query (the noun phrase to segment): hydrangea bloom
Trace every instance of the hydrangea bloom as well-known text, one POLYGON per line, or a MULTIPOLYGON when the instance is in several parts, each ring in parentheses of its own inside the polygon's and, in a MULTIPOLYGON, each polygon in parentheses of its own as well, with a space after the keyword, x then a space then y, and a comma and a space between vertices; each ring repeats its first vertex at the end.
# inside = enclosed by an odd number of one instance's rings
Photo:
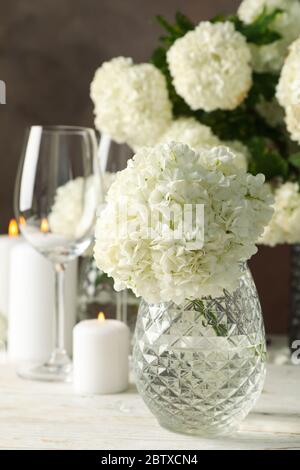
POLYGON ((218 137, 213 134, 211 129, 207 126, 202 124, 195 119, 182 117, 174 121, 164 134, 160 140, 160 143, 180 142, 189 145, 192 149, 197 150, 204 146, 226 146, 234 151, 233 155, 234 155, 235 164, 240 168, 247 169, 247 162, 248 150, 242 143, 238 141, 222 142, 218 137))
POLYGON ((281 69, 286 55, 288 46, 300 35, 300 4, 298 0, 243 0, 238 10, 238 15, 241 20, 247 24, 252 23, 262 12, 265 6, 269 12, 277 8, 285 11, 277 16, 272 25, 272 29, 281 34, 282 38, 270 44, 261 46, 252 45, 251 48, 253 59, 253 65, 255 70, 259 72, 266 71, 277 71, 281 69))
POLYGON ((285 120, 289 131, 293 140, 300 142, 300 39, 297 39, 290 47, 290 51, 288 56, 282 69, 280 79, 277 88, 277 99, 285 110, 286 116, 285 120))
MULTIPOLYGON (((162 136, 159 143, 166 143, 177 142, 189 145, 194 150, 198 150, 205 146, 215 147, 218 146, 225 146, 234 151, 233 156, 235 164, 238 168, 247 169, 247 162, 249 154, 248 150, 240 141, 233 141, 223 142, 216 136, 208 126, 202 124, 194 118, 190 117, 182 117, 174 120, 167 130, 162 136)), ((136 152, 142 147, 135 148, 136 152)))
POLYGON ((171 122, 172 113, 165 78, 161 72, 151 64, 144 64, 134 65, 131 58, 118 57, 106 62, 97 70, 91 86, 91 97, 95 106, 95 124, 98 130, 109 135, 119 143, 128 143, 132 148, 143 145, 153 145, 158 141, 160 136, 171 122))
POLYGON ((248 165, 248 160, 250 157, 248 149, 244 144, 237 140, 233 140, 235 141, 228 141, 223 143, 223 147, 225 145, 231 150, 233 154, 234 164, 240 169, 247 171, 248 165))
POLYGON ((300 79, 299 75, 300 65, 300 38, 299 40, 294 41, 290 47, 288 56, 282 69, 279 82, 277 86, 277 90, 276 95, 278 100, 280 104, 284 107, 291 105, 300 103, 300 79))
POLYGON ((202 109, 206 111, 212 111, 218 109, 230 110, 236 108, 245 98, 252 84, 250 61, 251 54, 244 37, 234 29, 233 23, 227 22, 213 24, 209 22, 201 22, 197 27, 175 42, 168 51, 167 58, 174 85, 177 92, 193 110, 202 109))
POLYGON ((298 183, 286 182, 274 191, 275 198, 274 207, 274 213, 271 220, 259 241, 262 244, 272 246, 279 244, 287 243, 291 244, 296 243, 300 243, 300 196, 298 183))
POLYGON ((271 216, 270 195, 265 185, 263 175, 254 176, 236 168, 232 154, 225 147, 203 148, 196 153, 187 145, 176 143, 158 145, 153 148, 142 148, 128 164, 127 168, 118 174, 108 193, 106 207, 99 216, 96 227, 95 257, 98 267, 114 279, 116 290, 131 288, 137 296, 141 296, 148 302, 174 301, 179 304, 187 298, 193 299, 208 295, 217 296, 222 294, 224 289, 231 291, 236 287, 240 274, 239 262, 246 260, 256 252, 255 242, 263 231, 271 216), (205 218, 204 227, 199 219, 196 226, 184 231, 180 237, 174 236, 182 220, 183 207, 195 207, 196 204, 203 204, 205 218), (193 244, 193 238, 204 228, 204 246, 193 244), (127 211, 118 210, 121 202, 127 207, 127 211), (171 209, 173 217, 168 218, 171 209))
POLYGON ((220 144, 220 141, 217 136, 214 135, 211 129, 207 126, 202 124, 195 119, 191 117, 190 118, 182 117, 172 122, 170 126, 162 136, 159 143, 168 143, 174 141, 183 143, 188 145, 195 150, 205 145, 215 146, 220 144))
POLYGON ((299 143, 300 143, 300 103, 297 105, 292 105, 287 107, 285 111, 286 112, 285 119, 286 125, 292 139, 293 140, 299 143))

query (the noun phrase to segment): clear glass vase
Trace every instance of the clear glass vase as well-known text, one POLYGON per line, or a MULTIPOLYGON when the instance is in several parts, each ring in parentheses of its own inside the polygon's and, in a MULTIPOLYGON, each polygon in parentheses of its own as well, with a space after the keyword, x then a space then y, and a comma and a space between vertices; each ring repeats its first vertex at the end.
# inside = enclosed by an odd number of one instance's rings
POLYGON ((262 390, 265 376, 266 347, 264 329, 260 305, 255 285, 248 267, 242 266, 243 272, 238 289, 232 294, 225 292, 223 297, 186 301, 184 305, 179 306, 172 303, 148 304, 143 300, 140 306, 136 328, 133 358, 137 387, 146 404, 158 420, 161 425, 173 431, 190 434, 212 436, 232 432, 253 407, 262 390))

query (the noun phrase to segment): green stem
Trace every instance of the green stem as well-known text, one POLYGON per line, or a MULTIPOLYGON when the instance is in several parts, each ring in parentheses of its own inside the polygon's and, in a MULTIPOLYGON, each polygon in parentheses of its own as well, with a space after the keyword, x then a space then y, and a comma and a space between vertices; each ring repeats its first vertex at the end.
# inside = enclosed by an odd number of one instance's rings
POLYGON ((189 305, 188 307, 193 309, 201 314, 204 318, 206 323, 204 326, 208 326, 207 325, 211 326, 214 330, 217 336, 226 336, 228 335, 228 331, 227 326, 218 322, 218 319, 216 315, 212 310, 205 308, 203 301, 199 299, 194 299, 196 300, 191 300, 189 305))

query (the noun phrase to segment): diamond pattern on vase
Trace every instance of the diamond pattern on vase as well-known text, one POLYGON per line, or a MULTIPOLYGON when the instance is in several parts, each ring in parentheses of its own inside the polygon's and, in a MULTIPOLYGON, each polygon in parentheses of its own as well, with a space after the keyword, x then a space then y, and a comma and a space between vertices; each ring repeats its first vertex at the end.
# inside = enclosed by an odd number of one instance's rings
POLYGON ((141 301, 135 335, 134 364, 138 390, 149 408, 163 426, 176 431, 194 434, 211 435, 224 433, 232 430, 250 411, 262 390, 265 373, 265 338, 260 306, 254 282, 248 269, 243 266, 243 275, 238 289, 232 294, 225 292, 223 297, 215 299, 209 298, 201 299, 197 305, 190 302, 180 306, 170 303, 151 305, 141 301))

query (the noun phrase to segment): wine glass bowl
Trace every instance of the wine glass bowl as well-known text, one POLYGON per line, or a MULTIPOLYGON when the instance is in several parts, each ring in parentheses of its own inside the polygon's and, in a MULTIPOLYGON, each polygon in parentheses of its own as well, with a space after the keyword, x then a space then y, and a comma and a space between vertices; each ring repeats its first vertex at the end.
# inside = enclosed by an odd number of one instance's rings
POLYGON ((64 308, 64 273, 66 264, 82 254, 89 246, 93 238, 96 210, 102 197, 101 188, 101 179, 98 172, 97 157, 97 141, 94 131, 88 128, 71 126, 33 126, 28 130, 15 188, 15 210, 22 234, 29 243, 52 263, 55 271, 56 299, 56 343, 54 352, 46 364, 35 366, 30 365, 19 369, 21 377, 44 380, 68 380, 70 373, 70 362, 64 347, 64 308))

